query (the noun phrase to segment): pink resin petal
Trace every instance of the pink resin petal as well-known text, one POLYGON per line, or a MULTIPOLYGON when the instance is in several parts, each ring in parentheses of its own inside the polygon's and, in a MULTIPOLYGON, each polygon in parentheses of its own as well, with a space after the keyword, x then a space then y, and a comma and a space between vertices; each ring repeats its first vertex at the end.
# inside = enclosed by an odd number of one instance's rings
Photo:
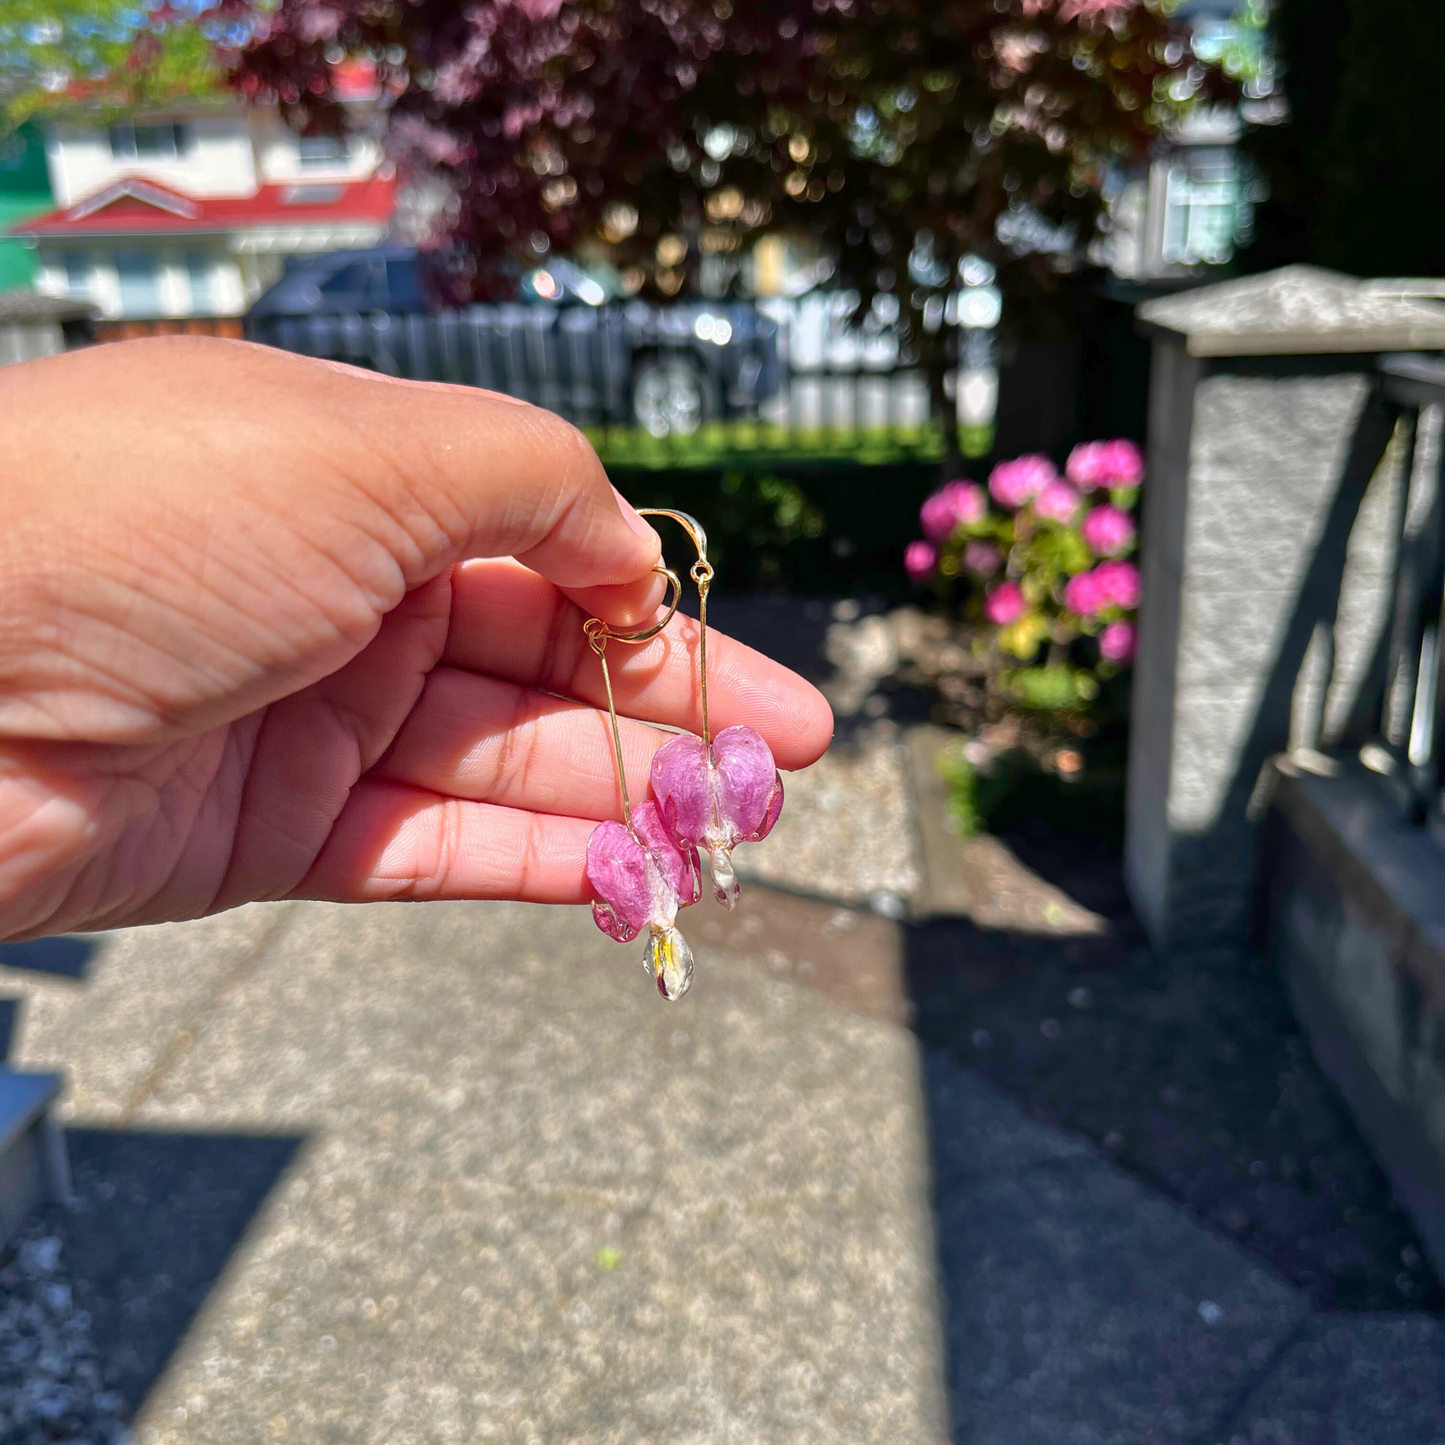
POLYGON ((652 785, 667 824, 679 839, 709 849, 762 839, 773 826, 782 804, 782 785, 771 753, 763 739, 748 727, 736 726, 721 731, 713 741, 711 769, 701 739, 683 734, 665 744, 653 758, 652 785))
POLYGON ((784 791, 781 777, 775 773, 774 785, 762 823, 756 831, 748 835, 746 841, 759 841, 766 837, 772 829, 780 815, 784 800, 784 791))
POLYGON ((654 756, 651 766, 651 780, 653 792, 663 816, 674 835, 695 845, 703 843, 711 814, 711 802, 708 786, 705 748, 700 738, 681 733, 662 746, 654 756))
POLYGON ((648 799, 632 810, 634 832, 650 852, 676 899, 676 907, 685 907, 697 902, 700 895, 700 867, 696 851, 690 842, 679 840, 665 824, 655 801, 648 799))
POLYGON ((587 849, 586 872, 600 900, 593 905, 594 920, 602 931, 619 943, 631 941, 647 924, 653 901, 653 888, 649 878, 646 849, 619 823, 610 820, 599 823, 590 836, 587 849))
POLYGON ((770 830, 781 806, 781 782, 774 759, 766 743, 755 731, 744 726, 735 726, 722 730, 713 741, 714 779, 719 814, 736 832, 738 838, 757 841, 770 830))
POLYGON ((647 927, 671 928, 679 908, 695 903, 700 895, 700 868, 695 849, 674 839, 661 820, 655 803, 649 799, 632 811, 633 831, 614 821, 603 821, 592 831, 587 850, 587 875, 599 897, 593 906, 594 921, 601 930, 617 942, 628 942, 647 927))

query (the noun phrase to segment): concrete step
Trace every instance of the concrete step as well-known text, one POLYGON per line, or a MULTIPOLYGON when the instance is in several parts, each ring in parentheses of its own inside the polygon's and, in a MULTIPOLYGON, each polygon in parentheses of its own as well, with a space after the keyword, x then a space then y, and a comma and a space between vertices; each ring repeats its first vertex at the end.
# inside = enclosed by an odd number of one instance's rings
POLYGON ((8 1241, 29 1213, 40 1204, 49 1201, 65 1204, 70 1202, 69 1172, 63 1134, 51 1108, 62 1087, 62 1075, 51 1073, 22 1073, 0 1065, 0 1244, 8 1241))

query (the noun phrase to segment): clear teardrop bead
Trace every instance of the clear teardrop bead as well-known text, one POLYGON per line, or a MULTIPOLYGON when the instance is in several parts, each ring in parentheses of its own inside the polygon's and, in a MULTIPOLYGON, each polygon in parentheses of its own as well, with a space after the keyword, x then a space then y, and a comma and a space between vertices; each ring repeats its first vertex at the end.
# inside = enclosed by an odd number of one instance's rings
POLYGON ((655 982, 660 994, 670 1001, 676 1001, 686 993, 692 980, 694 962, 692 951, 680 931, 674 927, 664 929, 655 927, 649 931, 644 957, 645 965, 655 982))
POLYGON ((715 899, 724 909, 732 910, 740 897, 740 887, 731 860, 731 851, 721 845, 708 851, 715 899))

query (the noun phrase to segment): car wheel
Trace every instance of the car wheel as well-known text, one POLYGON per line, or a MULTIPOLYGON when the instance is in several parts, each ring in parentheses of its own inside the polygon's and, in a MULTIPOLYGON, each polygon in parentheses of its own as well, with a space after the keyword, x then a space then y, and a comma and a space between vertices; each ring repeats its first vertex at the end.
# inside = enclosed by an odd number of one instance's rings
POLYGON ((684 357, 672 358, 651 357, 641 361, 634 372, 632 388, 632 410, 635 423, 653 437, 686 436, 696 433, 704 421, 715 413, 710 380, 694 362, 684 357))

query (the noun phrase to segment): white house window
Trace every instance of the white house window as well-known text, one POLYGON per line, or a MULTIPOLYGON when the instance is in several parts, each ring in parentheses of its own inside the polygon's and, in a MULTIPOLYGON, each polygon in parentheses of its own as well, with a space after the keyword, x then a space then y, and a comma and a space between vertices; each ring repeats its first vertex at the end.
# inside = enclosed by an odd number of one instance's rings
POLYGON ((186 253, 185 265, 189 283, 191 313, 197 315, 206 315, 214 310, 213 268, 211 258, 203 253, 186 253))
POLYGON ((80 252, 69 252, 64 255, 63 262, 69 296, 80 298, 89 298, 91 290, 91 267, 88 255, 80 252))
POLYGON ((116 123, 108 129, 112 157, 118 160, 175 159, 185 154, 190 148, 190 127, 180 123, 152 124, 116 123))
POLYGON ((157 258, 144 252, 117 250, 113 256, 118 280, 122 316, 157 316, 160 310, 160 278, 157 258))
POLYGON ((280 200, 282 205, 311 205, 334 204, 340 200, 345 192, 344 186, 339 184, 303 184, 289 186, 283 189, 280 200))
POLYGON ((340 136, 304 136, 298 139, 298 158, 301 169, 321 169, 343 164, 347 158, 347 143, 340 136))
POLYGON ((1162 259, 1171 264, 1218 264, 1228 261, 1233 253, 1239 221, 1240 188, 1237 167, 1228 161, 1172 167, 1168 173, 1162 259))

